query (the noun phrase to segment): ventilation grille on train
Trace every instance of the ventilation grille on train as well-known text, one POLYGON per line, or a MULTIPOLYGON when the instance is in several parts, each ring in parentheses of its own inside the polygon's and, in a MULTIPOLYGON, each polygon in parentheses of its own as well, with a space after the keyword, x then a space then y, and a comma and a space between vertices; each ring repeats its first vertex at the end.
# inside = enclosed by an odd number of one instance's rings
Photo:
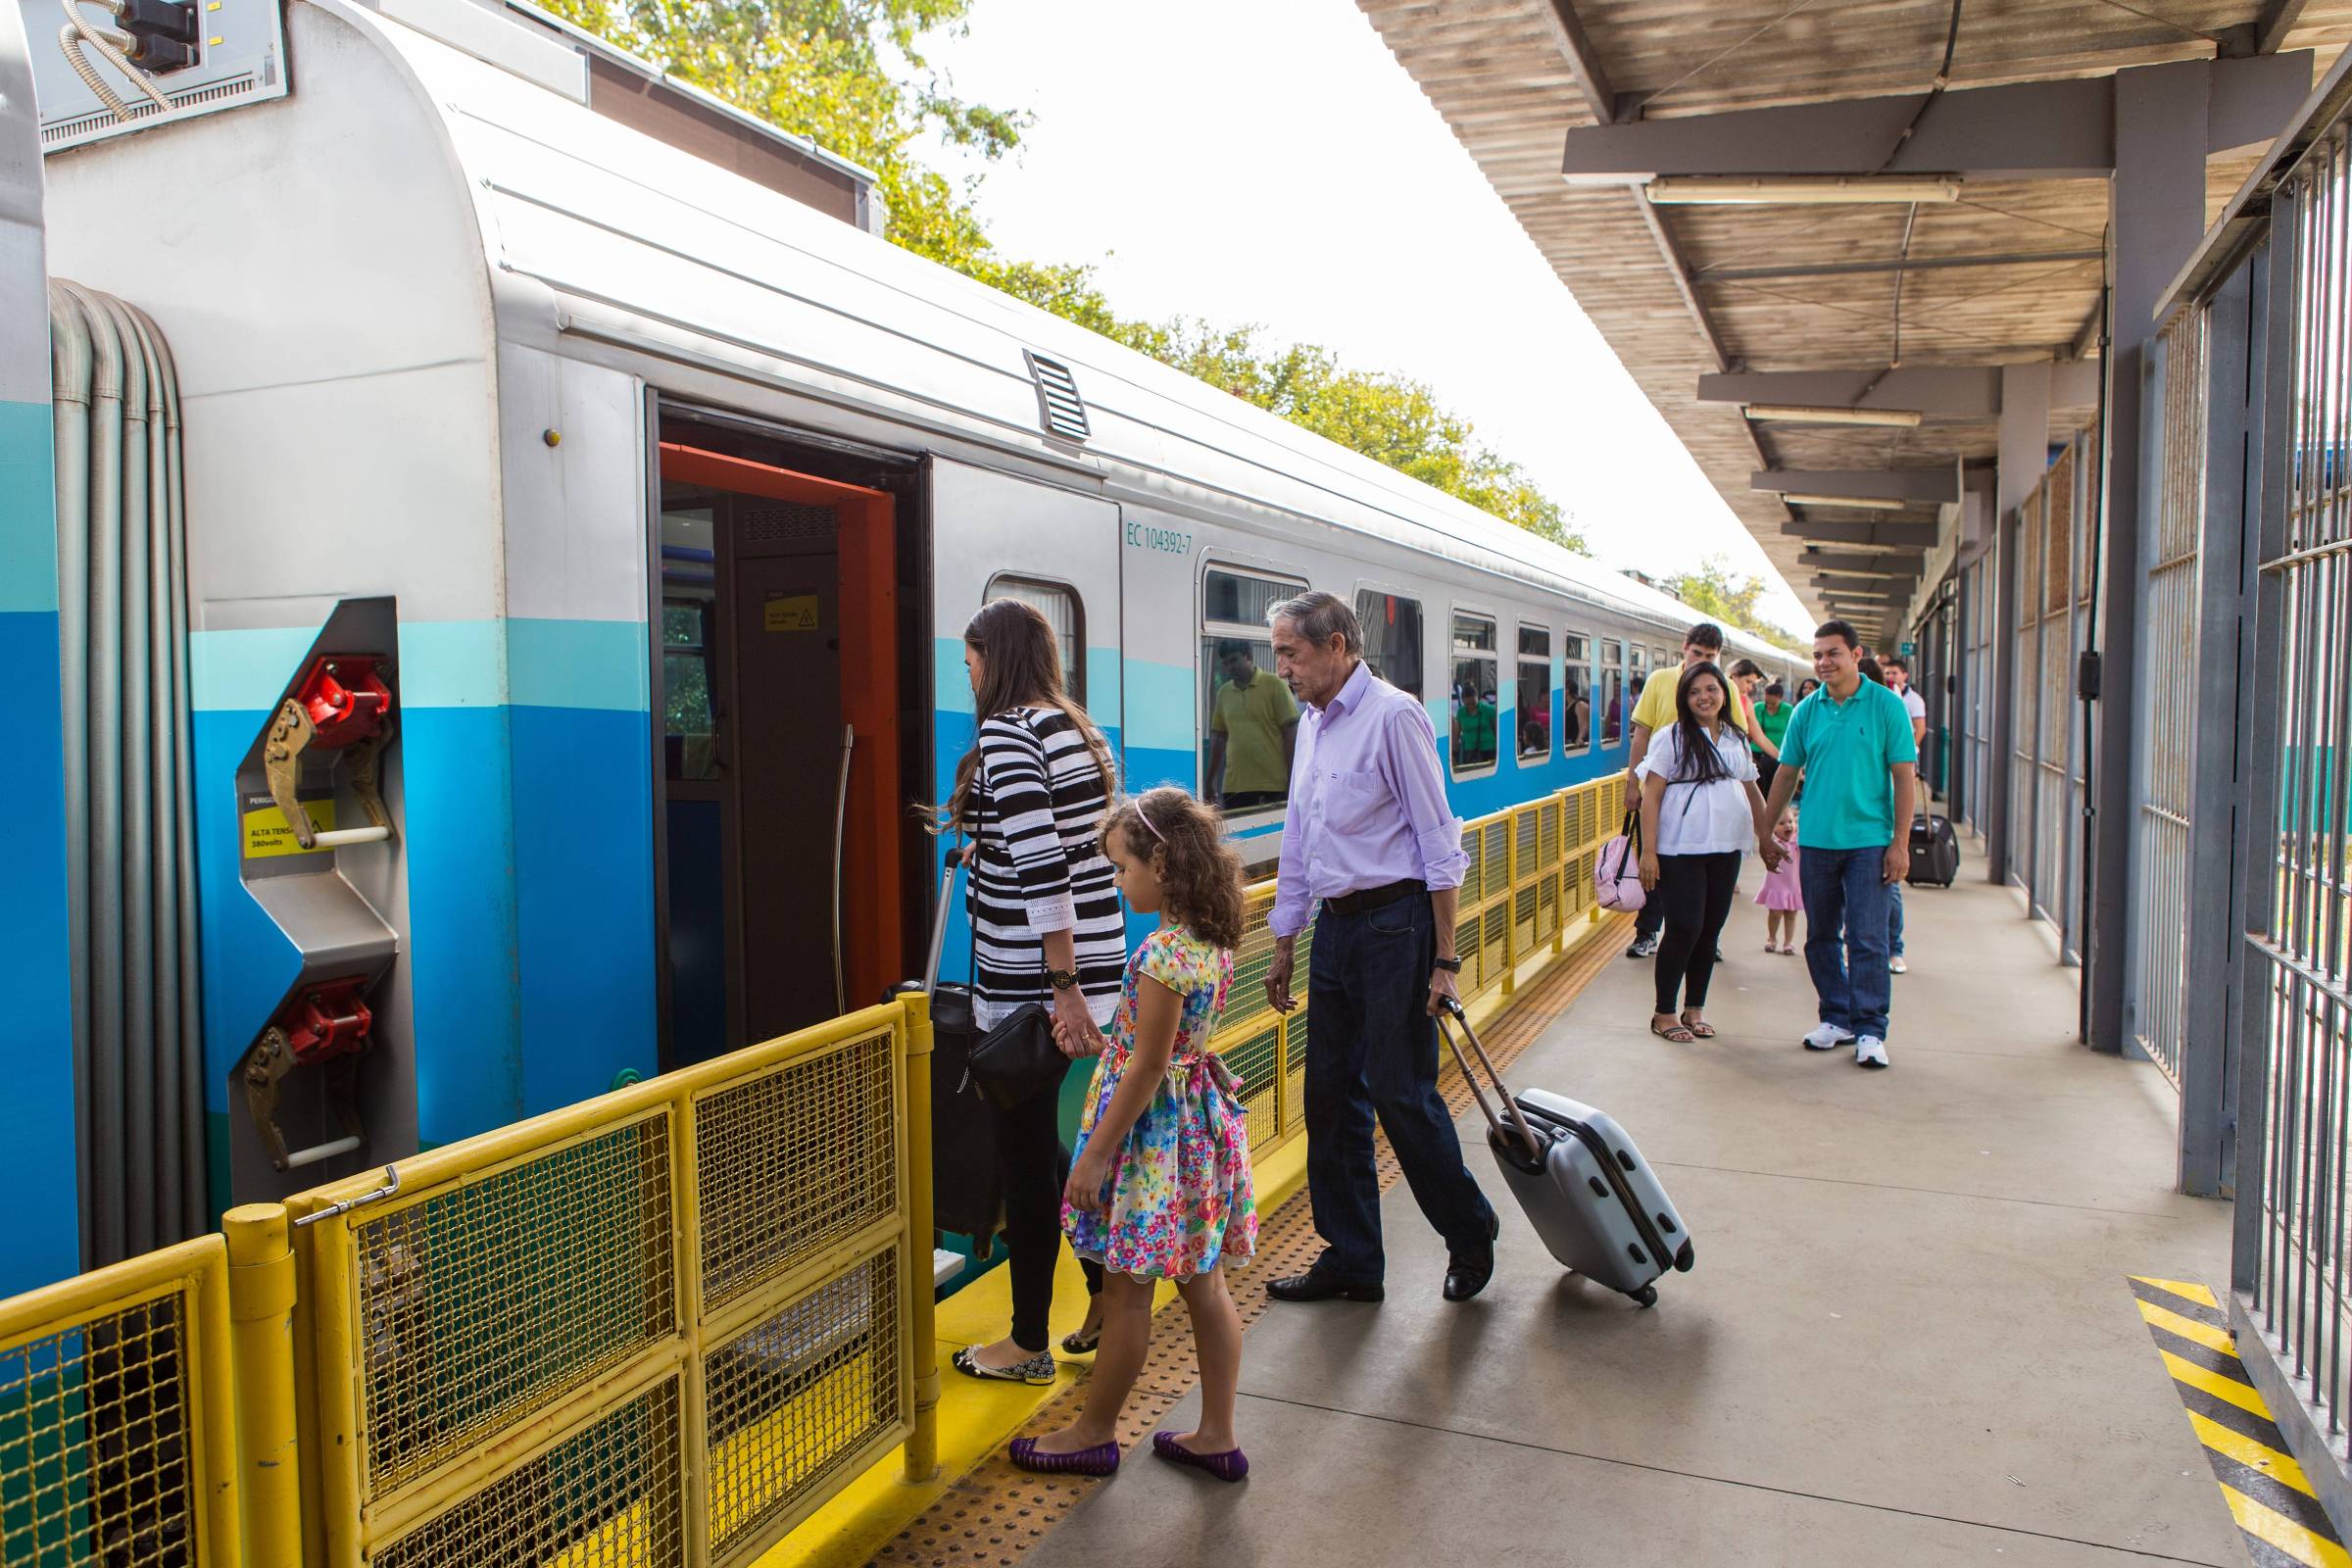
MULTIPOLYGON (((166 93, 173 112, 251 94, 259 78, 249 72, 243 75, 182 91, 166 93)), ((53 122, 42 127, 41 138, 45 146, 54 146, 98 130, 111 129, 123 122, 110 111, 102 110, 71 120, 53 122)), ((142 97, 131 102, 129 120, 135 122, 167 113, 142 97)))
POLYGON ((1043 423, 1048 432, 1071 441, 1084 441, 1090 436, 1090 425, 1086 408, 1069 368, 1060 363, 1024 349, 1025 357, 1039 395, 1043 423))

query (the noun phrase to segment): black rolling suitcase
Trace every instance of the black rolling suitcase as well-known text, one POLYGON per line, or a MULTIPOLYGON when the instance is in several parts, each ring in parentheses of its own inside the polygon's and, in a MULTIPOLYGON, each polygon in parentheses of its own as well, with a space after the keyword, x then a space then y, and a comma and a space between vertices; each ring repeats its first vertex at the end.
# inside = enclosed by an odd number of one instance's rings
POLYGON ((1561 1096, 1532 1089, 1512 1097, 1469 1025, 1459 1003, 1448 1000, 1446 1010, 1462 1032, 1486 1076, 1480 1077, 1442 1015, 1439 1024, 1490 1124, 1489 1142, 1504 1180, 1556 1261, 1648 1307, 1658 1299, 1654 1282, 1667 1270, 1690 1270, 1695 1253, 1682 1220, 1655 1174, 1621 1128, 1603 1112, 1561 1096), (1501 1110, 1489 1107, 1485 1085, 1494 1084, 1501 1110))
POLYGON ((935 1228, 974 1238, 982 1254, 1003 1224, 1003 1183, 994 1134, 994 1119, 976 1088, 969 1086, 968 1054, 978 1042, 969 985, 939 984, 938 977, 957 859, 952 853, 943 881, 923 979, 902 982, 883 1001, 908 992, 929 992, 934 1032, 931 1083, 935 1228))
POLYGON ((1947 817, 1922 812, 1913 817, 1908 838, 1909 865, 1906 881, 1913 885, 1931 885, 1948 888, 1955 882, 1959 870, 1960 853, 1955 830, 1947 817))

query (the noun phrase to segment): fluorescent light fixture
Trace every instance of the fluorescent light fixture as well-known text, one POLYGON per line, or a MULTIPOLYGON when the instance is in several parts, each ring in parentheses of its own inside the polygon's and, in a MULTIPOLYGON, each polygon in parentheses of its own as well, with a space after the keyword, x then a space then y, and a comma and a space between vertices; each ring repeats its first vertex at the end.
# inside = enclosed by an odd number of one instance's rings
POLYGON ((1878 426, 1909 428, 1919 426, 1924 416, 1920 410, 1870 410, 1855 408, 1756 404, 1744 406, 1743 412, 1748 420, 1878 426))
POLYGON ((1652 205, 1809 205, 1952 203, 1959 201, 1962 183, 1956 178, 1906 176, 1831 176, 1767 178, 1714 175, 1654 177, 1642 188, 1652 205))
POLYGON ((1787 504, 1813 506, 1841 507, 1872 511, 1891 512, 1904 510, 1909 504, 1901 500, 1879 497, 1864 497, 1793 492, 1784 492, 1781 497, 1787 504))

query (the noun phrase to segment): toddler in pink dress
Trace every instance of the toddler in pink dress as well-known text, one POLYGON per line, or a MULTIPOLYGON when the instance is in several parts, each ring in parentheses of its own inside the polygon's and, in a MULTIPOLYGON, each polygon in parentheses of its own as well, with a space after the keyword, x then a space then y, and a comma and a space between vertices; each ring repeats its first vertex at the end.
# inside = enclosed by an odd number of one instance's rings
POLYGON ((1766 952, 1792 955, 1798 952, 1794 940, 1797 913, 1803 907, 1797 863, 1798 851, 1795 841, 1797 817, 1793 809, 1784 810, 1773 835, 1785 854, 1778 866, 1768 871, 1754 902, 1768 909, 1766 952))

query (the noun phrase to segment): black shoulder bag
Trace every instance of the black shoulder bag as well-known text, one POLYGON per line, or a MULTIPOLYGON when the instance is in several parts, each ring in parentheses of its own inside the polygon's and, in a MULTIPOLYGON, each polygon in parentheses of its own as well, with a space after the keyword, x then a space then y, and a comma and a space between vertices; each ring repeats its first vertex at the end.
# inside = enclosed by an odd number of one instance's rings
MULTIPOLYGON (((1000 1110, 1009 1110, 1061 1082, 1070 1061, 1054 1039, 1052 1013, 1043 1004, 1025 1002, 976 1040, 967 1057, 967 1076, 1000 1110)), ((977 993, 976 913, 971 924, 973 991, 977 993)))

